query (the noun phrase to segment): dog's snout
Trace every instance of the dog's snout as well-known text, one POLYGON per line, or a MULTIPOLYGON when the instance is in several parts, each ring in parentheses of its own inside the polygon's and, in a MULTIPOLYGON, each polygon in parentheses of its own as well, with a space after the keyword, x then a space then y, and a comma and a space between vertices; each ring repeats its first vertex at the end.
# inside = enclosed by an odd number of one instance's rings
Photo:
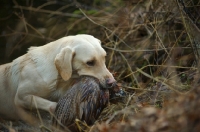
POLYGON ((117 85, 115 84, 117 84, 115 79, 113 78, 108 78, 107 77, 106 82, 107 87, 113 87, 117 85))

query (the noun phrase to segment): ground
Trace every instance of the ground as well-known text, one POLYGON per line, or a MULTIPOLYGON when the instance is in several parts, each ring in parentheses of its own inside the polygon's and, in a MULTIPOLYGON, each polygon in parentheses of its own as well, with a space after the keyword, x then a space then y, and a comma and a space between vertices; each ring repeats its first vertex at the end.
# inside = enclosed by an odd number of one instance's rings
MULTIPOLYGON (((79 122, 81 128, 87 131, 124 131, 126 132, 131 130, 138 131, 187 131, 199 131, 199 123, 200 119, 198 114, 199 96, 199 65, 198 67, 199 53, 198 46, 200 42, 200 33, 199 0, 171 0, 167 1, 163 0, 156 1, 150 0, 128 0, 130 1, 120 0, 113 1, 107 0, 98 1, 100 0, 84 1, 80 0, 74 1, 39 1, 41 2, 16 0, 17 1, 5 1, 1 5, 5 5, 1 8, 0 17, 0 27, 1 31, 0 38, 0 64, 9 62, 21 55, 25 53, 30 46, 40 46, 64 36, 84 33, 93 35, 101 40, 103 48, 107 51, 107 57, 106 64, 108 68, 113 74, 120 85, 127 92, 127 96, 125 103, 111 104, 104 110, 99 118, 93 126, 88 126, 83 122, 79 122)), ((2 121, 1 126, 10 128, 11 130, 38 131, 42 129, 40 128, 29 127, 22 122, 17 122, 2 121)), ((47 131, 51 131, 50 123, 49 120, 43 129, 47 131)), ((42 120, 49 119, 49 116, 44 116, 42 120)), ((2 127, 2 131, 6 129, 2 127)))

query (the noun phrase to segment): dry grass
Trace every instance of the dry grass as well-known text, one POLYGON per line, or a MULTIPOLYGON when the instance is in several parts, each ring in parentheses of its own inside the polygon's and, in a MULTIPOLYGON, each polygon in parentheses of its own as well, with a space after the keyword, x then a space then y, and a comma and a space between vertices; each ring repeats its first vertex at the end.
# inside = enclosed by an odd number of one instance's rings
MULTIPOLYGON (((132 118, 142 119, 146 118, 145 113, 141 114, 145 107, 154 107, 148 110, 152 114, 159 118, 164 115, 159 112, 165 112, 175 105, 174 103, 168 104, 168 102, 172 102, 178 96, 184 96, 188 97, 187 93, 194 87, 194 76, 198 76, 197 71, 197 66, 199 55, 199 50, 197 46, 200 42, 199 31, 200 27, 199 14, 196 12, 199 8, 200 2, 193 0, 180 0, 182 1, 171 0, 167 1, 163 0, 143 0, 139 1, 135 0, 126 1, 116 0, 118 1, 105 0, 101 1, 95 0, 92 2, 61 2, 51 1, 38 3, 35 1, 24 3, 17 0, 13 0, 13 4, 10 7, 11 13, 1 19, 1 26, 2 32, 0 37, 0 41, 6 45, 2 44, 0 49, 1 53, 1 63, 8 62, 20 55, 24 54, 29 46, 42 45, 50 41, 55 40, 63 36, 81 33, 91 34, 102 40, 102 46, 107 50, 107 67, 111 70, 118 82, 122 84, 123 89, 125 89, 129 95, 125 104, 110 104, 104 111, 94 126, 88 126, 83 122, 77 121, 80 129, 86 129, 86 131, 108 131, 114 128, 119 123, 119 127, 126 126, 127 129, 123 129, 123 131, 129 131, 128 127, 134 127, 132 118), (185 4, 185 9, 182 4, 185 4)), ((147 131, 151 131, 150 127, 146 125, 147 131)), ((27 128, 34 131, 38 128, 27 128)), ((8 123, 7 126, 13 126, 8 123)), ((179 107, 187 107, 182 105, 179 107)), ((171 126, 171 130, 175 131, 171 126)))

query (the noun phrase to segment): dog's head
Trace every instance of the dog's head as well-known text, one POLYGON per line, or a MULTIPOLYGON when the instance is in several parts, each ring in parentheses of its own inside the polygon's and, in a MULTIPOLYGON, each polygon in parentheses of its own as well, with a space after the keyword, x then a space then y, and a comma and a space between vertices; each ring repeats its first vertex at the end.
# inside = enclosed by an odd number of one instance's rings
POLYGON ((87 75, 95 77, 99 80, 102 86, 107 87, 111 86, 116 83, 116 82, 113 76, 108 70, 106 67, 105 62, 106 53, 104 49, 101 46, 101 41, 97 39, 92 36, 88 35, 77 35, 75 36, 67 37, 66 40, 66 45, 55 58, 55 64, 58 71, 62 78, 66 81, 71 78, 73 71, 77 72, 79 76, 83 75, 87 75))

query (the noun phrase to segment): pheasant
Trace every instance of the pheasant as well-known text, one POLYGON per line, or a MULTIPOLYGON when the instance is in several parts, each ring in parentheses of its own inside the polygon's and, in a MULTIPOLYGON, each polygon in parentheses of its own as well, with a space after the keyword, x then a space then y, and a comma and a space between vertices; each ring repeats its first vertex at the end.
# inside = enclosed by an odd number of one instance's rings
POLYGON ((101 87, 99 82, 96 78, 89 76, 81 76, 79 79, 65 94, 58 102, 55 112, 55 117, 53 121, 54 126, 59 126, 59 124, 69 128, 70 129, 74 131, 75 126, 76 127, 75 123, 75 119, 80 119, 78 120, 85 121, 88 125, 92 125, 99 116, 100 114, 107 105, 111 96, 112 98, 121 97, 125 95, 125 92, 116 86, 112 88, 105 88, 101 87))

